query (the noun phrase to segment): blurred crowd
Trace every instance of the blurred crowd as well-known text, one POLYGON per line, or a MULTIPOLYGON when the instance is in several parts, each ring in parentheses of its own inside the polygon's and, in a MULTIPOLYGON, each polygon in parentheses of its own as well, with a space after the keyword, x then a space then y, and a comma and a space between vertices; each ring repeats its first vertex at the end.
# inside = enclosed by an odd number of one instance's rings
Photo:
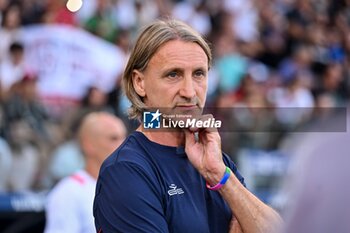
POLYGON ((120 48, 127 58, 130 46, 141 27, 157 18, 175 18, 185 21, 205 36, 212 46, 214 61, 210 70, 207 106, 219 109, 225 108, 233 110, 228 117, 236 127, 233 132, 222 132, 223 150, 235 157, 243 148, 264 151, 278 150, 288 134, 319 117, 328 109, 346 106, 349 97, 350 65, 350 0, 215 0, 84 0, 82 8, 74 14, 66 9, 66 0, 0 0, 0 98, 1 106, 0 121, 0 191, 30 191, 50 188, 57 181, 82 167, 84 163, 81 153, 76 141, 76 130, 83 115, 93 110, 106 110, 124 119, 130 131, 134 128, 136 123, 128 120, 126 114, 128 103, 122 95, 120 84, 120 77, 115 77, 115 86, 111 92, 107 93, 95 86, 87 87, 85 96, 60 115, 53 115, 41 100, 36 88, 40 74, 31 71, 24 61, 26 49, 21 40, 21 30, 29 25, 42 24, 64 24, 83 29, 120 48))

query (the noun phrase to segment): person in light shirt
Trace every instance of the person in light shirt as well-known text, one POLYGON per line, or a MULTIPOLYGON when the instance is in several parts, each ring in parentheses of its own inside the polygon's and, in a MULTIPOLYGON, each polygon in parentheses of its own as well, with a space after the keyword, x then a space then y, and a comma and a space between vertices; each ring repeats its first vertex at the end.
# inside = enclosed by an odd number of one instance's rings
POLYGON ((70 176, 65 178, 58 183, 49 194, 46 207, 46 219, 45 233, 60 233, 64 232, 77 233, 91 233, 95 232, 94 221, 92 212, 93 200, 95 192, 96 181, 100 167, 103 161, 122 143, 126 136, 126 129, 123 123, 120 119, 109 113, 105 112, 93 112, 86 115, 82 121, 78 134, 80 146, 85 158, 85 169, 78 171, 70 176))

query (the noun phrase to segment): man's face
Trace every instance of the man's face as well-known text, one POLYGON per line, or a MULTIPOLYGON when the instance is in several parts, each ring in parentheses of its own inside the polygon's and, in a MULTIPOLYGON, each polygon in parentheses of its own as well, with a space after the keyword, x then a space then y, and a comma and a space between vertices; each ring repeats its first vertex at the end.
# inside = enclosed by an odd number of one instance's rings
POLYGON ((151 59, 145 71, 143 72, 134 71, 134 86, 138 94, 143 97, 144 103, 151 108, 164 108, 171 109, 172 112, 183 113, 196 111, 204 107, 206 98, 208 73, 208 59, 203 49, 198 44, 191 42, 186 42, 178 40, 174 40, 166 43, 161 46, 151 59))

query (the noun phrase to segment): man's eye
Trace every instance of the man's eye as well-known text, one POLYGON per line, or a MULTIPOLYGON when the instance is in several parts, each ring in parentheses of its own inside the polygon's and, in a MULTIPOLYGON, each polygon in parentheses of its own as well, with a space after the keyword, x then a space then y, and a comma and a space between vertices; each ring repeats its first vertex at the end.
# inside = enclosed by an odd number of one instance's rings
POLYGON ((200 70, 196 71, 195 71, 194 75, 196 76, 194 77, 204 77, 205 76, 205 72, 200 70))
POLYGON ((168 73, 167 77, 174 78, 176 78, 178 75, 178 73, 174 71, 169 73, 168 73))

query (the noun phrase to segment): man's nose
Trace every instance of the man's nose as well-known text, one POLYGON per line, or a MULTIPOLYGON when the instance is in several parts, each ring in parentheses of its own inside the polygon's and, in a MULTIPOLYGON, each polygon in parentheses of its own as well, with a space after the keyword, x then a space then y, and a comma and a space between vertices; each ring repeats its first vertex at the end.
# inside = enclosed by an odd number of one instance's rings
POLYGON ((187 98, 191 99, 196 96, 195 85, 194 80, 193 80, 191 75, 187 75, 183 80, 181 86, 180 92, 179 93, 181 97, 187 98))

